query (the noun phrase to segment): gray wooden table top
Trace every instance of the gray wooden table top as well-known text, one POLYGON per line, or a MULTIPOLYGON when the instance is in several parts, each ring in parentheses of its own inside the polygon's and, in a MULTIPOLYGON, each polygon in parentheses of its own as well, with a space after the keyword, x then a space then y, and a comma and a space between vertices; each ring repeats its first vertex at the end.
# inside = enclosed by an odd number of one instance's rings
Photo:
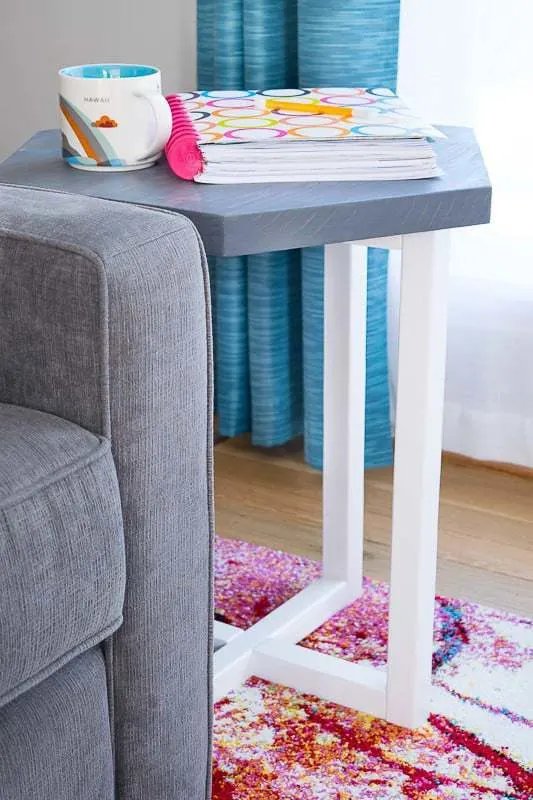
POLYGON ((40 131, 0 166, 0 183, 37 187, 157 207, 182 212, 197 225, 208 254, 222 256, 247 254, 318 245, 334 242, 378 237, 488 223, 490 216, 491 186, 475 136, 471 130, 464 128, 442 128, 449 138, 435 143, 439 163, 445 173, 443 177, 425 180, 228 185, 205 185, 182 181, 175 177, 163 158, 156 166, 145 170, 120 173, 102 173, 77 171, 61 160, 59 131, 40 131))

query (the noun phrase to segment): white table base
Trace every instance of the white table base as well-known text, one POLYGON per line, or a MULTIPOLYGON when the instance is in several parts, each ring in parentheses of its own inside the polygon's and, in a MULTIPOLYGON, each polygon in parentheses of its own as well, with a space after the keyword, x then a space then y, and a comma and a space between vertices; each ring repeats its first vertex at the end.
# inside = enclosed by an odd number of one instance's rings
POLYGON ((323 542, 323 575, 316 581, 246 631, 216 621, 215 636, 226 643, 214 657, 214 693, 216 701, 254 675, 366 712, 406 727, 418 727, 428 716, 431 672, 446 339, 447 278, 449 254, 449 231, 438 231, 372 240, 326 245, 325 268, 323 542), (362 593, 363 546, 365 373, 366 359, 366 263, 368 246, 402 250, 399 358, 395 440, 388 657, 386 672, 300 647, 297 643, 362 593))

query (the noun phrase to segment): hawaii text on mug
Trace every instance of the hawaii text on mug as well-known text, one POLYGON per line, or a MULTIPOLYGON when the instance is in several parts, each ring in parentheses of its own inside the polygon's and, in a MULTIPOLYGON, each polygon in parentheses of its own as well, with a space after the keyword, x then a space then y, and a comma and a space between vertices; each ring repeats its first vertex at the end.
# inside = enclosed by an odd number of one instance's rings
POLYGON ((63 156, 68 163, 75 168, 103 171, 115 171, 141 169, 152 165, 159 157, 170 135, 172 122, 170 109, 161 92, 161 73, 156 67, 128 64, 96 64, 62 68, 59 72, 60 86, 59 102, 60 106, 63 156))

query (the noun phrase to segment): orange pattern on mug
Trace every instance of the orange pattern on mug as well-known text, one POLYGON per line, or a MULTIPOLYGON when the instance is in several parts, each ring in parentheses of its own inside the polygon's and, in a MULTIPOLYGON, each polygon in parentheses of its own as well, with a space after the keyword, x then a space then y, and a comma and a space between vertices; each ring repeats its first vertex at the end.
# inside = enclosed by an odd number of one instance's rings
POLYGON ((111 118, 106 115, 102 115, 100 118, 92 123, 92 127, 105 128, 113 128, 118 126, 117 121, 111 118))

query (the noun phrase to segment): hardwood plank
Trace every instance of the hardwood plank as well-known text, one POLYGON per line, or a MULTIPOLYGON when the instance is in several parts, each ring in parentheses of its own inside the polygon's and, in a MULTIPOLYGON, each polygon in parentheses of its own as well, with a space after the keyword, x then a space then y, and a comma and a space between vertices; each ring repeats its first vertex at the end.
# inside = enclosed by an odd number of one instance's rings
MULTIPOLYGON (((484 510, 491 510, 496 514, 533 521, 533 471, 526 468, 508 469, 508 465, 489 462, 477 462, 472 459, 449 453, 443 453, 443 461, 441 497, 455 504, 479 507, 484 510)), ((264 461, 286 468, 317 474, 317 471, 305 463, 300 439, 276 448, 252 448, 248 434, 226 440, 223 446, 226 452, 251 461, 264 461)), ((392 488, 392 467, 367 471, 367 481, 392 488)))
POLYGON ((301 438, 277 447, 265 448, 256 446, 252 447, 249 434, 244 435, 227 439, 216 447, 217 452, 231 453, 233 456, 255 462, 264 461, 289 469, 315 474, 320 474, 317 470, 307 464, 304 459, 301 438))
MULTIPOLYGON (((533 527, 530 523, 510 518, 504 518, 475 508, 457 507, 445 500, 440 505, 439 534, 439 556, 453 561, 481 567, 488 571, 502 573, 527 580, 533 573, 533 551, 531 547, 533 527)), ((390 542, 390 517, 388 511, 391 493, 374 486, 368 486, 366 501, 367 535, 371 540, 386 544, 390 542)))
MULTIPOLYGON (((491 511, 495 514, 533 522, 533 471, 526 470, 514 472, 503 469, 504 465, 491 465, 450 454, 444 454, 441 487, 441 498, 456 505, 472 507, 491 511)), ((220 449, 235 456, 256 462, 263 461, 288 469, 306 472, 310 474, 320 474, 304 462, 301 444, 293 443, 275 448, 251 448, 248 434, 244 436, 226 440, 220 449)), ((392 489, 392 466, 368 471, 366 478, 368 482, 392 489)))
MULTIPOLYGON (((437 594, 458 598, 463 597, 468 600, 528 617, 533 617, 533 587, 531 581, 509 577, 503 574, 490 573, 481 568, 453 562, 439 557, 437 573, 437 594)), ((312 535, 307 527, 283 526, 277 522, 252 520, 246 515, 226 510, 217 511, 217 529, 222 536, 234 538, 320 560, 321 552, 319 535, 312 535)), ((375 541, 366 541, 364 551, 364 574, 374 579, 387 582, 389 578, 390 550, 388 546, 375 541)))
MULTIPOLYGON (((489 511, 496 516, 522 520, 533 523, 533 477, 500 472, 482 465, 476 467, 471 464, 450 462, 445 458, 442 468, 441 491, 441 500, 459 507, 489 511)), ((367 472, 367 480, 372 484, 392 491, 392 468, 385 468, 367 472)))
POLYGON ((533 468, 514 464, 508 462, 488 461, 480 461, 471 457, 449 452, 444 452, 445 459, 451 463, 463 465, 468 465, 476 467, 482 466, 488 469, 517 476, 529 478, 533 478, 533 468))
MULTIPOLYGON (((220 453, 216 460, 222 465, 218 474, 217 489, 220 506, 230 498, 230 503, 237 501, 242 511, 259 517, 256 524, 262 520, 293 527, 305 526, 319 534, 321 527, 321 476, 317 473, 295 472, 263 459, 253 463, 249 460, 233 459, 229 464, 225 459, 233 457, 220 453)), ((533 525, 520 519, 506 518, 472 507, 458 507, 444 498, 441 504, 439 555, 448 559, 481 567, 493 572, 502 572, 514 577, 529 578, 533 572, 533 549, 529 547, 533 534, 533 525)), ((377 485, 370 476, 366 483, 365 508, 366 539, 384 544, 390 541, 391 486, 377 485)))
MULTIPOLYGON (((466 596, 472 600, 519 613, 533 616, 533 480, 526 476, 503 473, 481 466, 445 461, 443 468, 441 504, 438 591, 451 596, 466 596)), ((229 440, 216 448, 216 488, 217 530, 221 534, 320 559, 321 522, 321 474, 303 463, 302 453, 279 448, 275 452, 252 449, 244 436, 241 440, 229 440)), ((387 580, 392 493, 390 469, 367 472, 365 494, 365 575, 387 580)))
MULTIPOLYGON (((533 595, 531 582, 523 579, 510 579, 505 575, 489 573, 480 568, 464 564, 451 562, 439 557, 437 572, 437 594, 457 598, 464 598, 470 601, 529 617, 533 617, 533 595)), ((365 575, 378 580, 388 581, 389 573, 389 547, 375 542, 370 542, 365 549, 365 575)))

